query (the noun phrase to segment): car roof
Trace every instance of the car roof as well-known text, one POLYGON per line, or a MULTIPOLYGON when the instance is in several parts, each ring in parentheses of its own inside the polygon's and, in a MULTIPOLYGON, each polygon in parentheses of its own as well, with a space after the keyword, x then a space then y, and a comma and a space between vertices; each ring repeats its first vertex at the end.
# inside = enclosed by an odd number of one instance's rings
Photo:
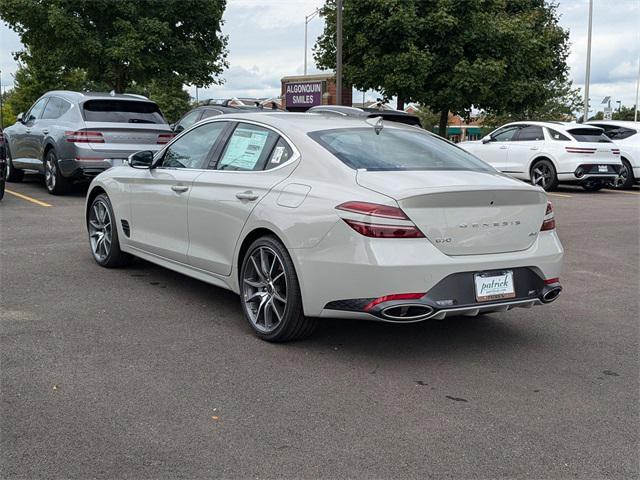
MULTIPOLYGON (((372 120, 365 117, 343 116, 337 116, 329 114, 317 113, 275 112, 267 110, 260 112, 253 112, 226 114, 211 118, 214 119, 224 119, 242 121, 253 121, 271 126, 288 132, 293 130, 305 134, 313 131, 346 128, 359 128, 368 127, 373 128, 372 120)), ((390 121, 383 124, 385 127, 396 128, 406 128, 415 129, 416 127, 411 126, 397 122, 390 121)))
POLYGON ((625 120, 591 120, 586 123, 593 125, 598 124, 602 124, 616 126, 638 129, 640 128, 640 122, 637 122, 625 120))
POLYGON ((70 100, 81 101, 92 99, 109 100, 118 100, 139 101, 150 102, 151 100, 144 96, 135 94, 120 94, 104 92, 82 92, 62 90, 48 91, 44 96, 59 96, 70 100))
POLYGON ((514 122, 510 122, 502 126, 519 125, 528 125, 546 127, 556 130, 562 131, 566 131, 571 130, 577 128, 585 128, 597 130, 601 130, 600 128, 594 125, 579 124, 574 122, 569 123, 565 122, 541 121, 518 121, 514 122))

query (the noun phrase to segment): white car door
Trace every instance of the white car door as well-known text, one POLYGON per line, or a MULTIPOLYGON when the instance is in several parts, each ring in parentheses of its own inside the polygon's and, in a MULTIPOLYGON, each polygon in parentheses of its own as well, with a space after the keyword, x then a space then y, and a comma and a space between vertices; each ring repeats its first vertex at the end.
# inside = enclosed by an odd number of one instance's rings
POLYGON ((188 257, 190 265, 220 275, 228 276, 231 272, 234 253, 239 236, 251 212, 264 196, 277 184, 289 176, 295 167, 295 160, 298 156, 293 146, 275 131, 256 124, 239 122, 225 145, 220 149, 217 162, 211 169, 201 174, 194 183, 189 202, 189 233, 190 243, 188 257))
POLYGON ((514 135, 509 143, 507 161, 505 162, 503 172, 519 178, 528 179, 529 177, 528 169, 532 159, 538 155, 544 148, 545 139, 543 128, 537 125, 526 125, 519 129, 516 135, 514 135))
POLYGON ((503 127, 491 134, 489 141, 478 146, 475 150, 477 156, 500 171, 508 170, 508 151, 513 137, 521 127, 520 125, 513 125, 503 127))
POLYGON ((128 187, 130 195, 130 245, 156 255, 181 263, 187 263, 188 240, 188 204, 194 180, 201 174, 208 163, 216 142, 228 125, 227 123, 209 123, 197 127, 185 133, 167 146, 153 169, 141 170, 132 178, 128 187))

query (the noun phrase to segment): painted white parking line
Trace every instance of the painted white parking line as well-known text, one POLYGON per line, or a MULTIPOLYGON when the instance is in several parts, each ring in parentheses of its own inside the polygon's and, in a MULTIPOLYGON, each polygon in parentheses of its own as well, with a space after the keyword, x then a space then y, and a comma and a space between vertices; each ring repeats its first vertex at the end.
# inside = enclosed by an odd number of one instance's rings
POLYGON ((567 198, 572 198, 572 196, 571 195, 555 193, 547 192, 548 197, 549 196, 553 196, 567 198))

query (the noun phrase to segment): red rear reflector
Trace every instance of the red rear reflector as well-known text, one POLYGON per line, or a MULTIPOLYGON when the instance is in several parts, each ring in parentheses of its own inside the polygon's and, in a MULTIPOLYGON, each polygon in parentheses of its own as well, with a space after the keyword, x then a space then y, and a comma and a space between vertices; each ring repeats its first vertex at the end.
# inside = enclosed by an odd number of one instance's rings
POLYGON ((102 132, 88 131, 66 131, 65 133, 66 141, 70 142, 79 143, 105 143, 102 132))
POLYGON ((543 222, 541 226, 540 231, 547 231, 554 230, 556 226, 555 220, 555 216, 552 203, 548 200, 543 222))
POLYGON ((347 219, 343 219, 349 226, 362 235, 369 237, 380 238, 423 238, 424 236, 422 232, 414 225, 395 225, 371 224, 347 219))
POLYGON ((559 283, 559 277, 555 277, 553 278, 545 279, 544 282, 547 285, 557 283, 559 283))
POLYGON ((612 149, 612 153, 615 155, 620 155, 620 150, 618 149, 612 149))
POLYGON ((337 209, 360 214, 392 219, 408 220, 408 218, 404 212, 400 208, 396 207, 372 203, 356 201, 349 201, 335 207, 337 209))
POLYGON ((175 134, 171 133, 167 133, 165 134, 160 134, 158 135, 157 144, 167 144, 174 136, 175 138, 175 134))
POLYGON ((381 303, 394 300, 398 300, 419 299, 423 297, 426 293, 405 293, 401 294, 394 294, 380 297, 372 301, 364 307, 364 311, 368 311, 377 305, 381 303))

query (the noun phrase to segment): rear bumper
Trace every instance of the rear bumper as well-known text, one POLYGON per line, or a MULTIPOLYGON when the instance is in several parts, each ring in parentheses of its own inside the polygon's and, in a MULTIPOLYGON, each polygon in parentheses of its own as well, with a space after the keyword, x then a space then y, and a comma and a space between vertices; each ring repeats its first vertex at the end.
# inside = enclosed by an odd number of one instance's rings
POLYGON ((64 177, 81 179, 82 178, 92 178, 115 165, 113 164, 120 165, 124 164, 122 159, 115 160, 111 159, 79 159, 61 159, 57 161, 61 172, 64 177))
POLYGON ((112 167, 123 165, 131 154, 144 150, 158 151, 164 145, 122 145, 110 146, 110 144, 85 144, 75 143, 73 150, 65 153, 64 158, 58 160, 59 167, 61 172, 64 177, 81 179, 86 178, 91 178, 112 167), (106 149, 105 145, 111 147, 106 149), (102 149, 96 146, 102 146, 102 149))
MULTIPOLYGON (((301 288, 305 314, 309 316, 328 316, 377 318, 369 313, 344 310, 327 310, 327 304, 344 299, 371 299, 399 293, 431 292, 442 280, 454 274, 469 272, 482 272, 527 267, 541 279, 560 277, 563 255, 563 248, 555 232, 541 232, 529 248, 521 251, 495 254, 450 256, 443 253, 425 238, 407 239, 375 239, 364 237, 354 232, 343 222, 338 222, 316 247, 291 250, 301 288)), ((527 298, 539 298, 533 291, 527 298)), ((470 302, 447 306, 460 307, 470 302)))
POLYGON ((580 182, 600 178, 606 181, 616 178, 618 176, 621 164, 603 163, 581 163, 575 167, 574 171, 570 173, 558 173, 558 180, 562 182, 580 182), (602 167, 606 167, 606 171, 602 171, 602 167))

